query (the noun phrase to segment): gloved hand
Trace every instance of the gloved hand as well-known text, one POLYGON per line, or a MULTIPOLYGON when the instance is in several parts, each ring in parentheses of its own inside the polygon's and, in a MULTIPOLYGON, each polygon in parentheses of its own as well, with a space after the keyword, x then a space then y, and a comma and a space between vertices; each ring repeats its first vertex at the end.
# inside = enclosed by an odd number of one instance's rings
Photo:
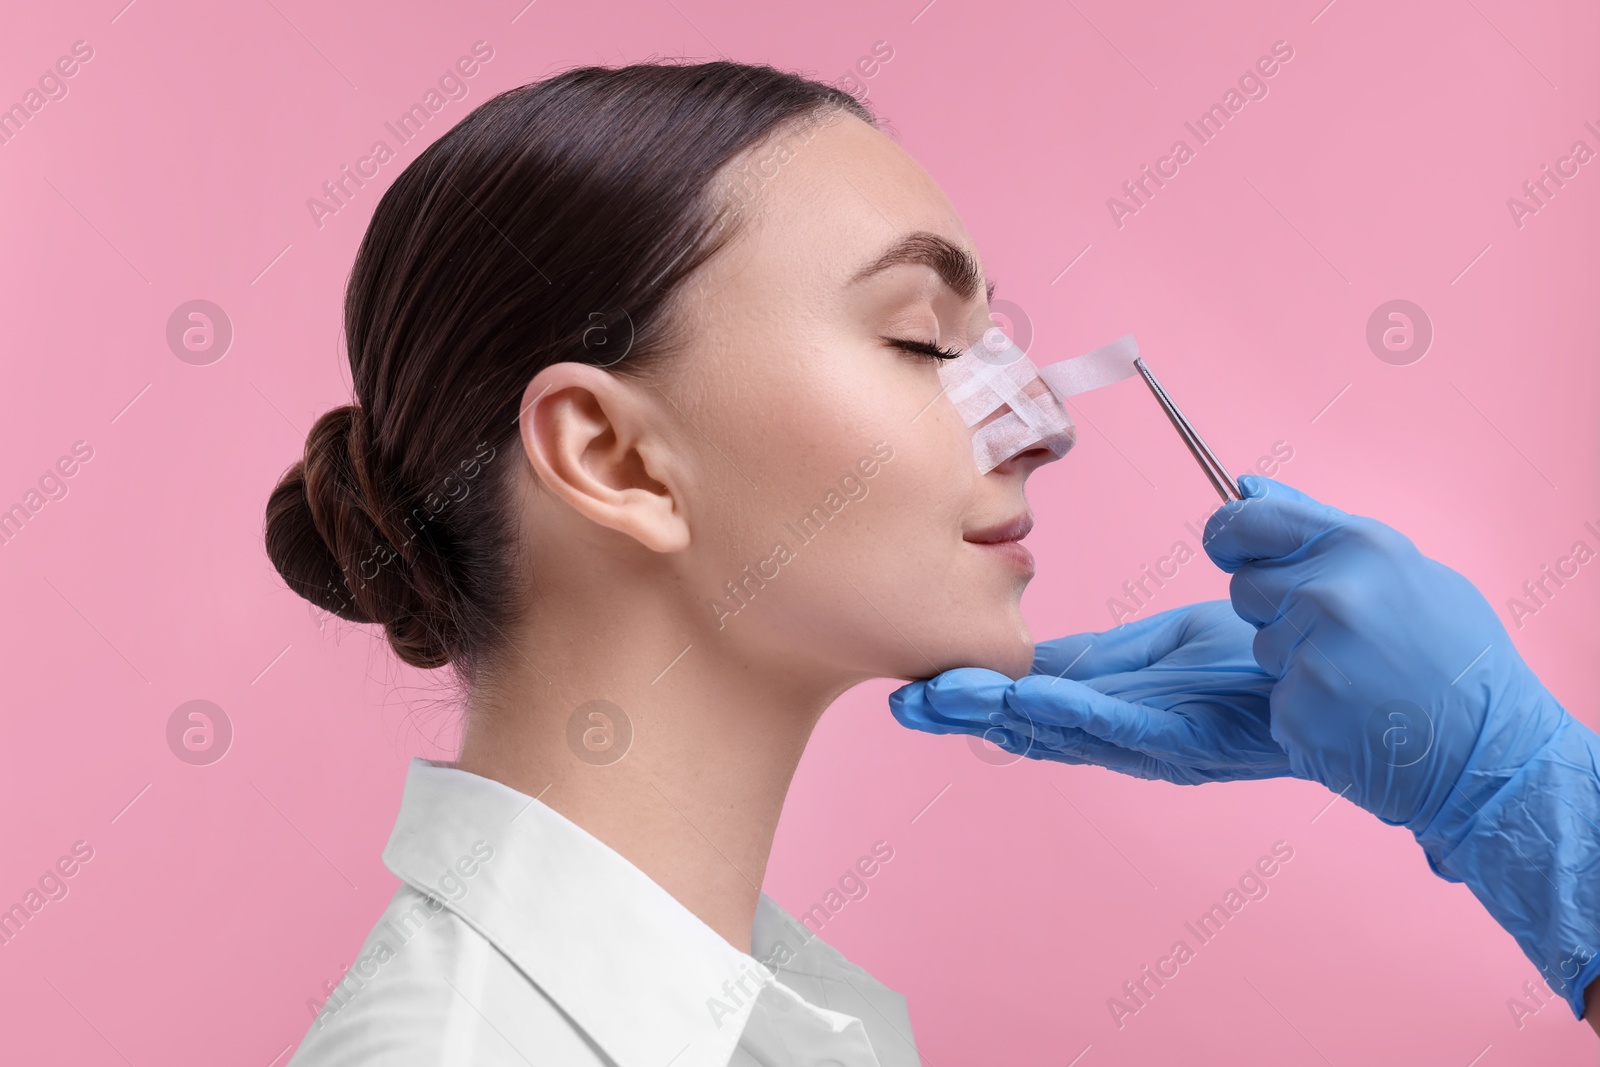
POLYGON ((1582 1017, 1584 989, 1600 968, 1600 737, 1566 712, 1523 661, 1490 604, 1462 575, 1422 555, 1410 540, 1376 520, 1345 514, 1278 482, 1247 475, 1239 480, 1247 499, 1221 507, 1208 522, 1203 545, 1215 564, 1234 575, 1230 589, 1233 609, 1259 629, 1252 646, 1258 664, 1279 679, 1271 694, 1271 736, 1286 750, 1294 776, 1315 779, 1391 824, 1412 830, 1437 875, 1466 884, 1582 1017))
POLYGON ((1256 631, 1238 618, 1226 601, 1212 601, 1174 609, 1106 631, 1064 637, 1037 645, 1031 673, 1018 681, 981 668, 962 668, 904 686, 890 696, 891 711, 902 725, 932 733, 965 733, 984 737, 1009 752, 1072 764, 1096 763, 1137 777, 1183 784, 1272 777, 1289 773, 1288 757, 1269 734, 1268 697, 1275 679, 1257 666, 1249 648, 1256 631))

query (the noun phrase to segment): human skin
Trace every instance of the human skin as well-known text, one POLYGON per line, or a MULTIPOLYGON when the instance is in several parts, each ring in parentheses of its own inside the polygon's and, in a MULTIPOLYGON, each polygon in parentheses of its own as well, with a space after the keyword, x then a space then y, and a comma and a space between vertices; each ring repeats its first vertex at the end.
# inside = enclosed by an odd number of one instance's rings
POLYGON ((458 766, 536 797, 628 859, 736 948, 748 952, 757 899, 786 792, 815 722, 840 693, 869 678, 925 678, 950 667, 979 665, 1019 678, 1032 664, 1032 640, 1018 603, 1034 568, 1026 553, 967 541, 1016 520, 1029 522, 1023 482, 1054 455, 1034 447, 980 476, 972 456, 969 430, 940 391, 936 358, 892 346, 890 338, 963 348, 990 325, 981 260, 954 209, 926 171, 890 139, 859 119, 841 113, 803 139, 742 212, 736 242, 706 263, 679 294, 678 312, 689 343, 641 377, 572 362, 548 366, 526 384, 514 471, 530 604, 507 636, 510 649, 473 690, 458 766), (621 707, 634 736, 623 758, 599 767, 578 758, 567 743, 568 722, 578 705, 599 698, 621 707), (926 263, 901 263, 857 282, 851 279, 905 236, 936 234, 973 257, 972 291, 960 294, 926 263), (881 443, 893 453, 808 543, 789 529, 881 443), (724 584, 772 554, 781 541, 794 555, 731 617, 724 584))

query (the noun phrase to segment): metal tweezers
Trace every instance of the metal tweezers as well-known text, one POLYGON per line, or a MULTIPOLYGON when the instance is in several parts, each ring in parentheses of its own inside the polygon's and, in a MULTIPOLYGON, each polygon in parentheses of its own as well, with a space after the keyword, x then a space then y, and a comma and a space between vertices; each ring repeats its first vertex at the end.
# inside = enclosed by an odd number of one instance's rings
POLYGON ((1244 499, 1237 484, 1171 399, 1141 358, 1135 358, 1134 364, 1155 397, 1224 502, 1244 499))

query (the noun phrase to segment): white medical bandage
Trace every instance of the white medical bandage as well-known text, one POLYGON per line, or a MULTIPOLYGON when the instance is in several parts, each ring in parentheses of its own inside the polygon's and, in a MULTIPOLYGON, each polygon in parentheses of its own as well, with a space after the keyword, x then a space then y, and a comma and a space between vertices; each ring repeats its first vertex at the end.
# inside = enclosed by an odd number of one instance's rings
POLYGON ((1022 451, 1042 445, 1060 458, 1076 443, 1076 429, 1062 402, 1070 396, 1128 378, 1136 373, 1137 344, 1131 334, 1080 356, 1039 367, 997 327, 991 328, 959 357, 941 364, 938 369, 945 392, 972 432, 974 458, 982 475, 1022 451))

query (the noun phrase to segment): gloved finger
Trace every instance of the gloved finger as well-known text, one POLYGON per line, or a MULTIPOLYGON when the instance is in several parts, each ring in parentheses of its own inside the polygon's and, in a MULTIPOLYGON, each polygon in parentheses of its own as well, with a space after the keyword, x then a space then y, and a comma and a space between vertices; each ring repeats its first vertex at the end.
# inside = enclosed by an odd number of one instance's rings
MULTIPOLYGON (((1011 751, 1034 756, 1041 750, 1060 762, 1090 762, 1120 770, 1137 762, 1134 754, 1123 754, 1114 746, 1068 724, 1044 719, 1030 723, 1007 718, 1006 692, 1015 684, 1008 677, 979 668, 963 668, 945 672, 924 683, 915 706, 905 701, 902 723, 932 733, 961 733, 985 738, 998 745, 1001 734, 1009 733, 1018 747, 1011 751)), ((1074 689, 1083 688, 1076 682, 1061 682, 1062 687, 1074 689)))
POLYGON ((914 681, 901 687, 890 694, 888 701, 891 714, 905 728, 931 733, 945 733, 952 732, 948 726, 936 719, 928 705, 926 681, 914 681))
POLYGON ((1072 746, 1065 746, 1055 743, 1059 738, 1049 739, 1042 735, 1033 737, 1030 731, 1019 732, 1005 725, 991 725, 987 731, 977 735, 1008 752, 1033 759, 1045 759, 1071 765, 1091 765, 1094 761, 1077 754, 1072 746))
POLYGON ((1136 754, 1162 759, 1194 751, 1196 747, 1192 721, 1167 710, 1131 703, 1101 693, 1081 683, 1031 674, 1013 684, 1004 695, 1006 718, 1015 722, 1012 728, 1021 732, 1028 722, 1080 730, 1094 739, 1136 754))
POLYGON ((1024 723, 1019 730, 1008 724, 988 720, 1001 718, 998 712, 986 717, 949 718, 935 711, 927 682, 914 682, 891 694, 890 705, 895 718, 907 727, 936 734, 964 734, 981 738, 1008 752, 1029 758, 1049 760, 1071 765, 1101 764, 1101 760, 1082 753, 1081 743, 1090 739, 1080 731, 1047 727, 1035 729, 1024 723))
POLYGON ((1238 662, 1244 658, 1242 653, 1253 633, 1253 628, 1237 614, 1230 600, 1214 600, 1191 604, 1183 619, 1183 627, 1176 637, 1174 648, 1160 659, 1161 666, 1192 666, 1211 671, 1230 661, 1238 662))
POLYGON ((1145 780, 1162 780, 1183 784, 1194 784, 1201 779, 1169 763, 1138 752, 1134 752, 1094 737, 1080 730, 1056 728, 1045 724, 1030 723, 1022 719, 1012 719, 1009 726, 995 726, 986 738, 1007 751, 1033 759, 1041 759, 1073 765, 1095 765, 1145 780))
POLYGON ((1281 617, 1276 621, 1262 627, 1258 632, 1252 646, 1252 651, 1258 665, 1271 676, 1281 679, 1288 668, 1291 658, 1304 642, 1304 634, 1286 618, 1281 617))
POLYGON ((988 716, 1004 707, 1004 690, 1011 685, 1011 679, 1003 674, 980 668, 958 668, 940 674, 931 679, 909 683, 893 692, 889 698, 890 709, 897 721, 909 728, 936 734, 981 731, 993 724, 988 716))
MULTIPOLYGON (((1145 752, 1129 750, 1065 723, 1009 717, 1005 694, 1014 684, 1006 676, 979 668, 959 668, 925 681, 910 683, 890 695, 890 707, 896 719, 909 728, 937 734, 960 733, 982 737, 1004 749, 1026 757, 1070 764, 1093 764, 1143 779, 1158 779, 1188 784, 1201 780, 1145 752)), ((1110 700, 1076 682, 1058 681, 1057 686, 1093 694, 1096 698, 1110 700)), ((1046 687, 1054 680, 1044 676, 1033 676, 1046 687)))
POLYGON ((1293 566, 1274 565, 1273 561, 1244 563, 1233 574, 1229 587, 1232 610, 1243 620, 1260 629, 1280 618, 1286 598, 1297 582, 1293 566))
POLYGON ((1072 635, 1037 644, 1031 673, 1079 680, 1140 670, 1170 655, 1185 638, 1189 616, 1201 605, 1185 605, 1100 632, 1072 635))
POLYGON ((1323 532, 1349 517, 1345 512, 1322 503, 1283 483, 1255 475, 1242 475, 1238 481, 1246 499, 1223 504, 1207 521, 1202 540, 1205 551, 1219 568, 1230 573, 1248 561, 1280 558, 1295 552, 1323 532))
MULTIPOLYGON (((1311 596, 1287 598, 1276 619, 1258 631, 1253 643, 1252 652, 1258 666, 1279 681, 1274 690, 1274 701, 1281 699, 1277 691, 1287 676, 1295 673, 1302 682, 1307 678, 1315 678, 1341 691, 1351 686, 1359 686, 1363 673, 1376 665, 1374 657, 1383 653, 1368 645, 1365 637, 1356 637, 1359 654, 1353 656, 1350 640, 1341 638, 1342 627, 1327 627, 1327 606, 1311 596)), ((1420 665, 1412 664, 1410 670, 1419 669, 1420 665)), ((1463 661, 1470 658, 1470 652, 1463 655, 1463 661)))

